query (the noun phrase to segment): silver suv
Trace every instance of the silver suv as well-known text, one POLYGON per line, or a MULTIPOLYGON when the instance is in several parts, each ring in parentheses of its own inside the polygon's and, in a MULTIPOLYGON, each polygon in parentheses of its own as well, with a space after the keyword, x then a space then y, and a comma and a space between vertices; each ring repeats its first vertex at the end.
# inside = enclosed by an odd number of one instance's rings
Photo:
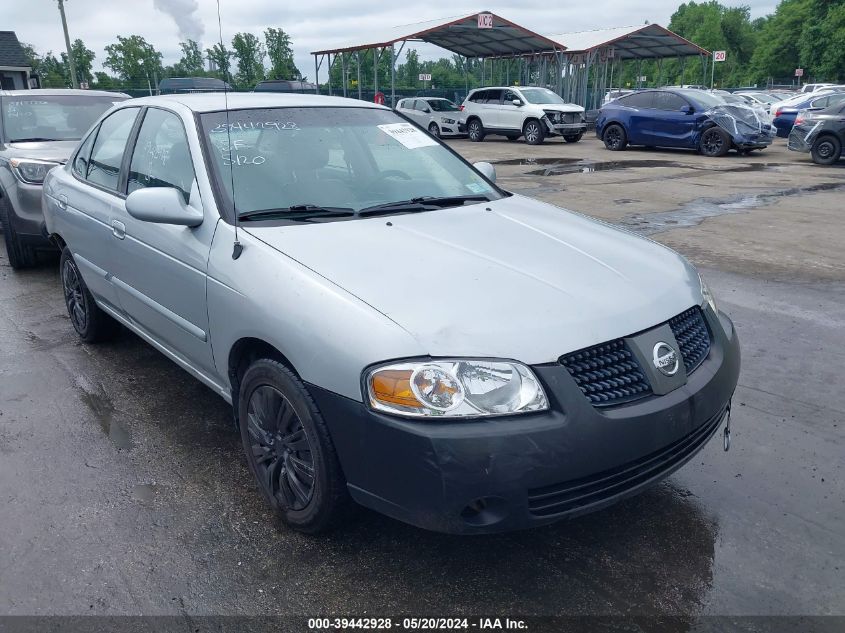
POLYGON ((487 134, 503 135, 513 142, 523 135, 527 144, 541 144, 548 135, 561 135, 565 141, 574 143, 580 141, 586 128, 585 109, 575 104, 567 103, 553 91, 542 87, 490 87, 470 91, 462 106, 463 119, 470 141, 481 142, 487 134))
POLYGON ((128 99, 128 94, 66 89, 50 90, 36 90, 0 91, 0 216, 8 259, 13 269, 25 268, 35 263, 37 250, 51 246, 43 234, 43 217, 41 207, 41 190, 45 174, 52 168, 65 162, 84 134, 99 117, 115 103, 128 99))
POLYGON ((433 136, 383 106, 332 97, 238 93, 173 95, 138 99, 122 104, 98 123, 66 165, 48 172, 43 199, 48 232, 62 250, 60 277, 71 323, 85 342, 100 340, 122 323, 232 404, 247 462, 263 495, 291 527, 312 533, 341 522, 355 502, 416 525, 445 532, 484 533, 541 525, 606 506, 667 476, 693 456, 722 425, 737 381, 740 361, 737 335, 692 266, 683 257, 651 241, 496 187, 490 164, 471 165, 433 136))

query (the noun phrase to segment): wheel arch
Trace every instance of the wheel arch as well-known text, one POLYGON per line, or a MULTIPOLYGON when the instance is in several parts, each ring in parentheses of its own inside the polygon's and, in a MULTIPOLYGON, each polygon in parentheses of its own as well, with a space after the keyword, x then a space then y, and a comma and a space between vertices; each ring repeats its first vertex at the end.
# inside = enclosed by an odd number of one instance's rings
POLYGON ((272 344, 260 338, 254 337, 243 337, 234 342, 229 351, 227 362, 227 371, 229 379, 232 399, 234 422, 238 429, 238 395, 242 378, 249 367, 254 361, 263 358, 275 360, 283 365, 301 379, 301 377, 292 363, 279 349, 272 344))

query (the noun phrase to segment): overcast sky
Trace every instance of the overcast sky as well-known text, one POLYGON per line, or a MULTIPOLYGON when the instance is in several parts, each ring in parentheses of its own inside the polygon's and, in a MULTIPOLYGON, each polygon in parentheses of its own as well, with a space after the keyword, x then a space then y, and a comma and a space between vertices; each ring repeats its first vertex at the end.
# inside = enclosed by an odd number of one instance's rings
MULTIPOLYGON (((282 27, 292 38, 297 65, 302 73, 313 79, 314 67, 310 51, 356 41, 367 42, 387 28, 426 20, 460 16, 488 10, 542 34, 551 34, 654 22, 666 26, 680 2, 675 0, 593 0, 587 3, 554 3, 547 0, 517 0, 507 3, 467 3, 462 0, 427 0, 423 2, 372 0, 311 0, 291 2, 268 0, 221 0, 223 39, 228 47, 235 32, 246 31, 260 35, 267 26, 282 27)), ((219 41, 216 0, 66 0, 66 9, 71 39, 80 38, 96 53, 95 70, 99 70, 105 55, 104 46, 115 41, 117 35, 140 34, 163 53, 165 66, 177 61, 180 55, 178 42, 189 37, 200 40, 204 49, 219 41)), ((40 54, 50 50, 57 54, 64 48, 60 18, 55 0, 29 0, 15 3, 9 0, 2 9, 2 29, 14 30, 21 41, 32 44, 40 54)), ((774 11, 777 0, 726 0, 726 5, 750 4, 754 18, 774 11)), ((436 58, 448 53, 430 46, 417 46, 423 58, 436 58)))

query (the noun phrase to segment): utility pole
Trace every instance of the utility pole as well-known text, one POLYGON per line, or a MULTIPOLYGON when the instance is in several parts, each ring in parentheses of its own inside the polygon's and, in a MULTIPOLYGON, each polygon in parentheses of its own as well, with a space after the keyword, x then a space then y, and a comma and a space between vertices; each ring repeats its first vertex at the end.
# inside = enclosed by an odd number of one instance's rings
POLYGON ((64 0, 57 0, 62 22, 67 52, 69 69, 73 88, 78 89, 78 79, 76 75, 75 65, 73 58, 71 45, 64 8, 64 0))

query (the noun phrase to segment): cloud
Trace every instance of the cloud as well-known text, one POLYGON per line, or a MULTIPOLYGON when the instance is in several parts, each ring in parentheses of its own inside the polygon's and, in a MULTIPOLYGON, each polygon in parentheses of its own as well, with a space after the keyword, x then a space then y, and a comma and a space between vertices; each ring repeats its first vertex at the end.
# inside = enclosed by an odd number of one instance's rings
MULTIPOLYGON (((406 3, 387 4, 382 0, 315 0, 279 3, 268 0, 220 0, 223 38, 228 47, 235 32, 252 32, 260 37, 267 26, 283 28, 292 38, 296 64, 305 75, 312 76, 314 63, 308 52, 351 42, 371 41, 395 25, 474 13, 480 10, 479 4, 452 0, 431 0, 414 6, 413 14, 406 3)), ((66 6, 71 39, 80 38, 96 53, 95 68, 99 68, 105 56, 103 49, 120 35, 140 34, 164 54, 164 64, 172 64, 180 58, 179 41, 188 37, 199 39, 205 35, 205 48, 218 41, 217 5, 215 0, 139 0, 132 2, 104 2, 100 0, 72 0, 66 6), (172 16, 172 20, 162 20, 162 11, 172 16)), ((682 0, 592 0, 588 10, 576 9, 570 4, 557 4, 542 0, 521 0, 517 2, 484 2, 483 8, 540 33, 548 34, 654 22, 665 25, 682 0)), ((20 40, 33 44, 39 52, 64 50, 61 24, 54 0, 32 0, 28 3, 12 2, 3 8, 4 27, 16 31, 20 40)), ((747 0, 754 18, 774 11, 776 0, 747 0)), ((449 55, 440 48, 410 42, 405 49, 417 47, 423 60, 449 55)), ((741 4, 736 0, 727 0, 731 4, 741 4)))

